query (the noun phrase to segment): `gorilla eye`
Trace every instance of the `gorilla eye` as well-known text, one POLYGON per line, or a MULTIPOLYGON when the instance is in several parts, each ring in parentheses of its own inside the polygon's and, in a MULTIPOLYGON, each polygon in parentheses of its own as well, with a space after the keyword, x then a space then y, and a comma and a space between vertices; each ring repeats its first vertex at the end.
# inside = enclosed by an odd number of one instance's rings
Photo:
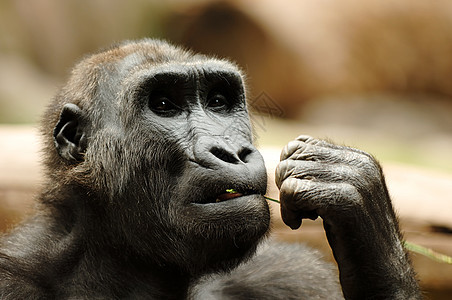
POLYGON ((229 103, 228 99, 222 94, 216 93, 212 96, 208 98, 207 105, 210 108, 218 109, 229 108, 229 103))
POLYGON ((152 94, 149 98, 149 108, 154 112, 158 114, 162 114, 175 113, 178 109, 178 108, 168 97, 164 96, 152 96, 152 94))

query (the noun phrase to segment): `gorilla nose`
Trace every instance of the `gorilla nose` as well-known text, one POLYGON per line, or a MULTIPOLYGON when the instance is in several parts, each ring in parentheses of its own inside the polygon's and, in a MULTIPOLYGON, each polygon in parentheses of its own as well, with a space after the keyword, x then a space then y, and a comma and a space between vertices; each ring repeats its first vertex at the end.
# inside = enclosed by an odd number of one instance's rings
POLYGON ((246 164, 248 160, 248 156, 253 152, 251 151, 254 151, 247 147, 241 147, 238 151, 234 151, 231 149, 221 148, 217 146, 213 146, 209 151, 215 157, 227 163, 237 164, 241 162, 246 164))
POLYGON ((245 143, 233 142, 222 139, 210 138, 204 137, 197 141, 194 148, 194 157, 196 162, 205 167, 212 168, 223 166, 223 167, 231 164, 235 165, 248 163, 253 152, 257 151, 250 143, 246 144, 245 143))
POLYGON ((230 163, 237 164, 239 161, 238 155, 227 150, 228 149, 221 148, 217 146, 213 146, 209 151, 215 157, 225 162, 230 163))

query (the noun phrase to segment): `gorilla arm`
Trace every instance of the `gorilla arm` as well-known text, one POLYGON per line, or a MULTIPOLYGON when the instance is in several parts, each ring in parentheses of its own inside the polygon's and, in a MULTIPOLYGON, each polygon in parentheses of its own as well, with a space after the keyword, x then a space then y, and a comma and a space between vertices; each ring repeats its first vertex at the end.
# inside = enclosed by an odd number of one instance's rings
POLYGON ((285 147, 281 155, 281 161, 276 170, 276 182, 280 190, 281 212, 283 221, 293 229, 299 228, 303 218, 315 219, 319 216, 323 218, 326 234, 339 268, 343 293, 346 299, 421 299, 418 284, 403 245, 396 218, 380 166, 372 156, 359 150, 332 144, 305 136, 300 136, 285 147))
POLYGON ((324 261, 319 252, 302 244, 271 243, 262 244, 252 259, 228 273, 218 273, 204 277, 197 285, 193 286, 190 292, 189 300, 202 299, 223 299, 246 300, 250 299, 269 300, 278 300, 323 299, 338 300, 343 298, 336 271, 333 265, 324 261))

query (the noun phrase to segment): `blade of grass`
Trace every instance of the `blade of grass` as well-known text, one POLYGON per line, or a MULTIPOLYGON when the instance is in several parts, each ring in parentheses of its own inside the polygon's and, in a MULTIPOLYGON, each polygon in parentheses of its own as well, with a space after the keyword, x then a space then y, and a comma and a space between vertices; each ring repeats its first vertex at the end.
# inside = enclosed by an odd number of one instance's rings
POLYGON ((406 249, 411 251, 425 256, 435 261, 448 264, 452 264, 452 257, 436 252, 429 248, 424 247, 414 243, 405 241, 404 246, 406 249))
POLYGON ((280 202, 281 201, 265 196, 264 197, 264 198, 270 201, 271 201, 275 202, 279 204, 280 202))
MULTIPOLYGON (((279 200, 274 199, 266 196, 264 196, 265 199, 278 203, 280 203, 279 200)), ((226 192, 229 193, 237 193, 235 189, 226 189, 226 192)))
MULTIPOLYGON (((436 252, 429 248, 424 247, 414 243, 406 241, 404 241, 404 247, 408 250, 425 256, 435 261, 448 264, 452 264, 452 257, 436 252)), ((280 201, 266 196, 263 197, 268 200, 273 202, 280 203, 280 201)), ((229 193, 235 193, 235 190, 231 189, 225 190, 229 193)))
MULTIPOLYGON (((452 257, 446 255, 441 253, 436 252, 429 248, 424 247, 414 243, 406 241, 404 241, 404 247, 408 250, 422 255, 433 260, 441 263, 452 264, 452 257)), ((266 198, 266 199, 277 203, 280 203, 280 201, 266 196, 263 197, 266 198)))

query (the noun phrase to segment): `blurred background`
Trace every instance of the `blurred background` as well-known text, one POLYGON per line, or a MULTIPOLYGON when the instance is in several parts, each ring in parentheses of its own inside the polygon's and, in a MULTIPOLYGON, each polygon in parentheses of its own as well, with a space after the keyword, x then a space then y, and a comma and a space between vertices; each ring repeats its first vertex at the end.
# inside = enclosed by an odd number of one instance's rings
MULTIPOLYGON (((256 141, 265 157, 270 176, 278 159, 280 150, 286 143, 300 134, 307 134, 360 148, 372 153, 382 162, 394 202, 408 240, 452 256, 452 2, 447 0, 426 1, 422 0, 341 0, 288 0, 283 2, 274 0, 235 1, 195 0, 186 1, 112 0, 2 0, 0 4, 0 230, 5 231, 33 211, 33 196, 38 190, 43 175, 40 168, 39 137, 36 128, 46 104, 68 77, 71 67, 86 54, 119 40, 147 37, 162 38, 203 53, 229 58, 237 62, 248 75, 249 101, 255 113, 252 119, 255 126, 256 141)), ((452 265, 436 262, 414 253, 413 260, 428 299, 449 299, 452 295, 452 265)), ((274 206, 274 234, 276 238, 294 242, 304 242, 322 249, 327 257, 331 258, 320 221, 305 222, 301 230, 294 232, 285 229, 279 219, 278 207, 274 206)), ((277 197, 274 185, 270 181, 270 194, 277 197)))

